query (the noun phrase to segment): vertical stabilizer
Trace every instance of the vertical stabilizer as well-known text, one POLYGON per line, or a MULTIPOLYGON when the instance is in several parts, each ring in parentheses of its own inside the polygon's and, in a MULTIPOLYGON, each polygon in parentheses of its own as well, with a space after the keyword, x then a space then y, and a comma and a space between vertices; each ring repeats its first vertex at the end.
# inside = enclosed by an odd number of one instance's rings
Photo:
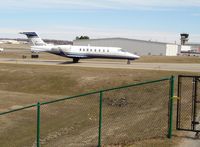
POLYGON ((29 41, 30 42, 31 42, 33 46, 44 46, 47 44, 34 32, 20 32, 20 34, 22 34, 26 35, 29 41))

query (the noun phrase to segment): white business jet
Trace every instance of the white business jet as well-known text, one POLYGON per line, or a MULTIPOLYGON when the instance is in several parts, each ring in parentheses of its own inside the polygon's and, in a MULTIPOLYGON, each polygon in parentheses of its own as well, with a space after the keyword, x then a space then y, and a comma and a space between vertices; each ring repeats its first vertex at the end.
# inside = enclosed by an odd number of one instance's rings
POLYGON ((130 63, 130 60, 134 60, 140 58, 140 57, 134 54, 128 52, 120 48, 114 47, 107 47, 89 46, 83 46, 63 45, 58 45, 48 44, 43 41, 35 32, 22 32, 19 34, 23 34, 27 36, 32 45, 31 47, 31 51, 32 53, 47 52, 53 54, 70 58, 72 58, 74 63, 79 63, 77 62, 81 59, 96 58, 100 58, 119 59, 126 59, 129 61, 126 63, 130 63))

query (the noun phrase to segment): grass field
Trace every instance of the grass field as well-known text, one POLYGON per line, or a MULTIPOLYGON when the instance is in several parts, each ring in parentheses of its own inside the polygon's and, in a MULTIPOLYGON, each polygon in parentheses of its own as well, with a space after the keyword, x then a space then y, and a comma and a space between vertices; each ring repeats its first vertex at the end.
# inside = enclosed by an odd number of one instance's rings
MULTIPOLYGON (((82 68, 76 67, 72 67, 68 68, 64 67, 36 65, 30 65, 8 64, 0 64, 0 77, 2 77, 0 80, 0 88, 2 92, 9 94, 13 93, 17 95, 24 94, 29 94, 29 97, 43 97, 40 95, 55 97, 73 95, 77 94, 96 90, 101 89, 110 88, 116 86, 134 83, 142 81, 147 80, 157 79, 161 77, 168 77, 173 74, 175 75, 179 72, 154 71, 150 71, 146 72, 145 70, 112 69, 82 68)), ((23 104, 23 101, 18 103, 23 104)), ((33 100, 29 102, 34 102, 33 100)))
MULTIPOLYGON (((41 101, 53 100, 65 96, 74 95, 91 91, 139 82, 146 80, 158 79, 162 77, 168 77, 172 75, 183 74, 178 72, 154 71, 137 70, 88 68, 70 67, 71 68, 52 66, 30 65, 0 64, 0 92, 1 96, 0 103, 0 112, 5 111, 41 101)), ((105 144, 115 144, 120 143, 129 145, 133 144, 132 138, 143 137, 148 139, 148 135, 154 135, 149 133, 138 134, 134 134, 132 129, 137 130, 137 128, 139 133, 143 131, 155 133, 161 128, 165 130, 166 130, 166 122, 162 115, 167 113, 166 112, 167 101, 162 102, 162 99, 158 99, 162 91, 165 92, 165 97, 167 97, 168 89, 166 92, 165 88, 168 88, 167 83, 163 85, 155 85, 151 87, 147 86, 142 88, 138 88, 128 89, 124 91, 111 94, 114 98, 105 93, 104 110, 104 126, 103 133, 106 133, 108 128, 112 129, 109 132, 112 137, 116 132, 119 136, 110 138, 102 138, 105 144), (161 127, 162 123, 155 126, 154 130, 144 129, 145 126, 152 125, 151 123, 147 125, 150 116, 155 119, 154 123, 158 123, 161 119, 165 125, 161 127), (127 107, 119 107, 120 100, 125 94, 129 96, 126 100, 128 103, 127 107), (130 136, 126 139, 130 142, 120 141, 120 135, 126 134, 127 132, 130 136), (140 98, 140 101, 129 98, 133 96, 133 91, 138 91, 135 94, 136 99, 140 98), (145 103, 143 110, 138 109, 142 103, 145 103), (139 113, 134 118, 131 114, 136 112, 139 113), (137 119, 140 127, 138 129, 135 122, 137 119), (156 120, 154 111, 158 111, 161 113, 156 113, 156 120), (120 132, 116 128, 123 128, 120 132), (166 104, 161 108, 160 104, 166 104), (130 107, 138 105, 138 108, 130 107), (151 106, 155 108, 150 111, 151 106), (148 99, 148 103, 144 102, 148 99), (153 94, 158 93, 157 96, 153 94), (131 126, 132 123, 136 125, 131 126), (112 107, 114 101, 114 107, 112 107)), ((84 143, 87 147, 87 141, 96 142, 97 136, 96 132, 98 129, 98 95, 94 95, 63 103, 49 105, 42 108, 42 140, 43 146, 61 146, 64 144, 70 144, 70 141, 75 140, 75 142, 79 142, 79 144, 71 144, 74 145, 79 146, 84 142, 80 142, 80 140, 85 141, 84 143), (69 111, 68 115, 65 114, 69 111)), ((1 126, 0 136, 1 138, 0 143, 6 146, 10 146, 14 144, 17 146, 26 146, 24 142, 34 143, 35 139, 36 109, 30 109, 19 112, 2 116, 0 119, 1 126), (13 139, 9 143, 7 138, 13 139)), ((169 145, 173 143, 167 139, 161 138, 163 139, 158 139, 161 144, 169 145)), ((160 144, 152 140, 148 142, 154 146, 159 146, 160 144)), ((136 146, 142 143, 141 142, 136 142, 136 146)), ((145 140, 143 144, 149 144, 145 140)))

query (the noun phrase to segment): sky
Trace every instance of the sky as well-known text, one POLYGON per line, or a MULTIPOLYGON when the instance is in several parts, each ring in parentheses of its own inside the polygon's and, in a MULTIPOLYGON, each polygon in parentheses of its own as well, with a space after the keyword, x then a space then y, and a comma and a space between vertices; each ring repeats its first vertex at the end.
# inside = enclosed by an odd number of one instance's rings
POLYGON ((190 33, 189 42, 200 42, 200 0, 166 0, 168 1, 160 0, 19 0, 0 0, 0 38, 26 38, 18 33, 24 31, 35 31, 42 38, 51 39, 74 40, 77 36, 86 35, 92 38, 122 37, 129 38, 147 40, 166 42, 180 42, 180 33, 190 33))

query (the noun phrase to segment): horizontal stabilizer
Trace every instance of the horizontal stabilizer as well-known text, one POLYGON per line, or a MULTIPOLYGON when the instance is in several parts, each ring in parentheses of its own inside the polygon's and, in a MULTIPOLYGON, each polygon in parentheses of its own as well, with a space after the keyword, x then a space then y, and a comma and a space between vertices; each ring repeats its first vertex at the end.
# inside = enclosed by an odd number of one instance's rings
POLYGON ((20 34, 23 34, 27 36, 28 38, 33 37, 38 37, 38 35, 34 32, 20 32, 20 34))

